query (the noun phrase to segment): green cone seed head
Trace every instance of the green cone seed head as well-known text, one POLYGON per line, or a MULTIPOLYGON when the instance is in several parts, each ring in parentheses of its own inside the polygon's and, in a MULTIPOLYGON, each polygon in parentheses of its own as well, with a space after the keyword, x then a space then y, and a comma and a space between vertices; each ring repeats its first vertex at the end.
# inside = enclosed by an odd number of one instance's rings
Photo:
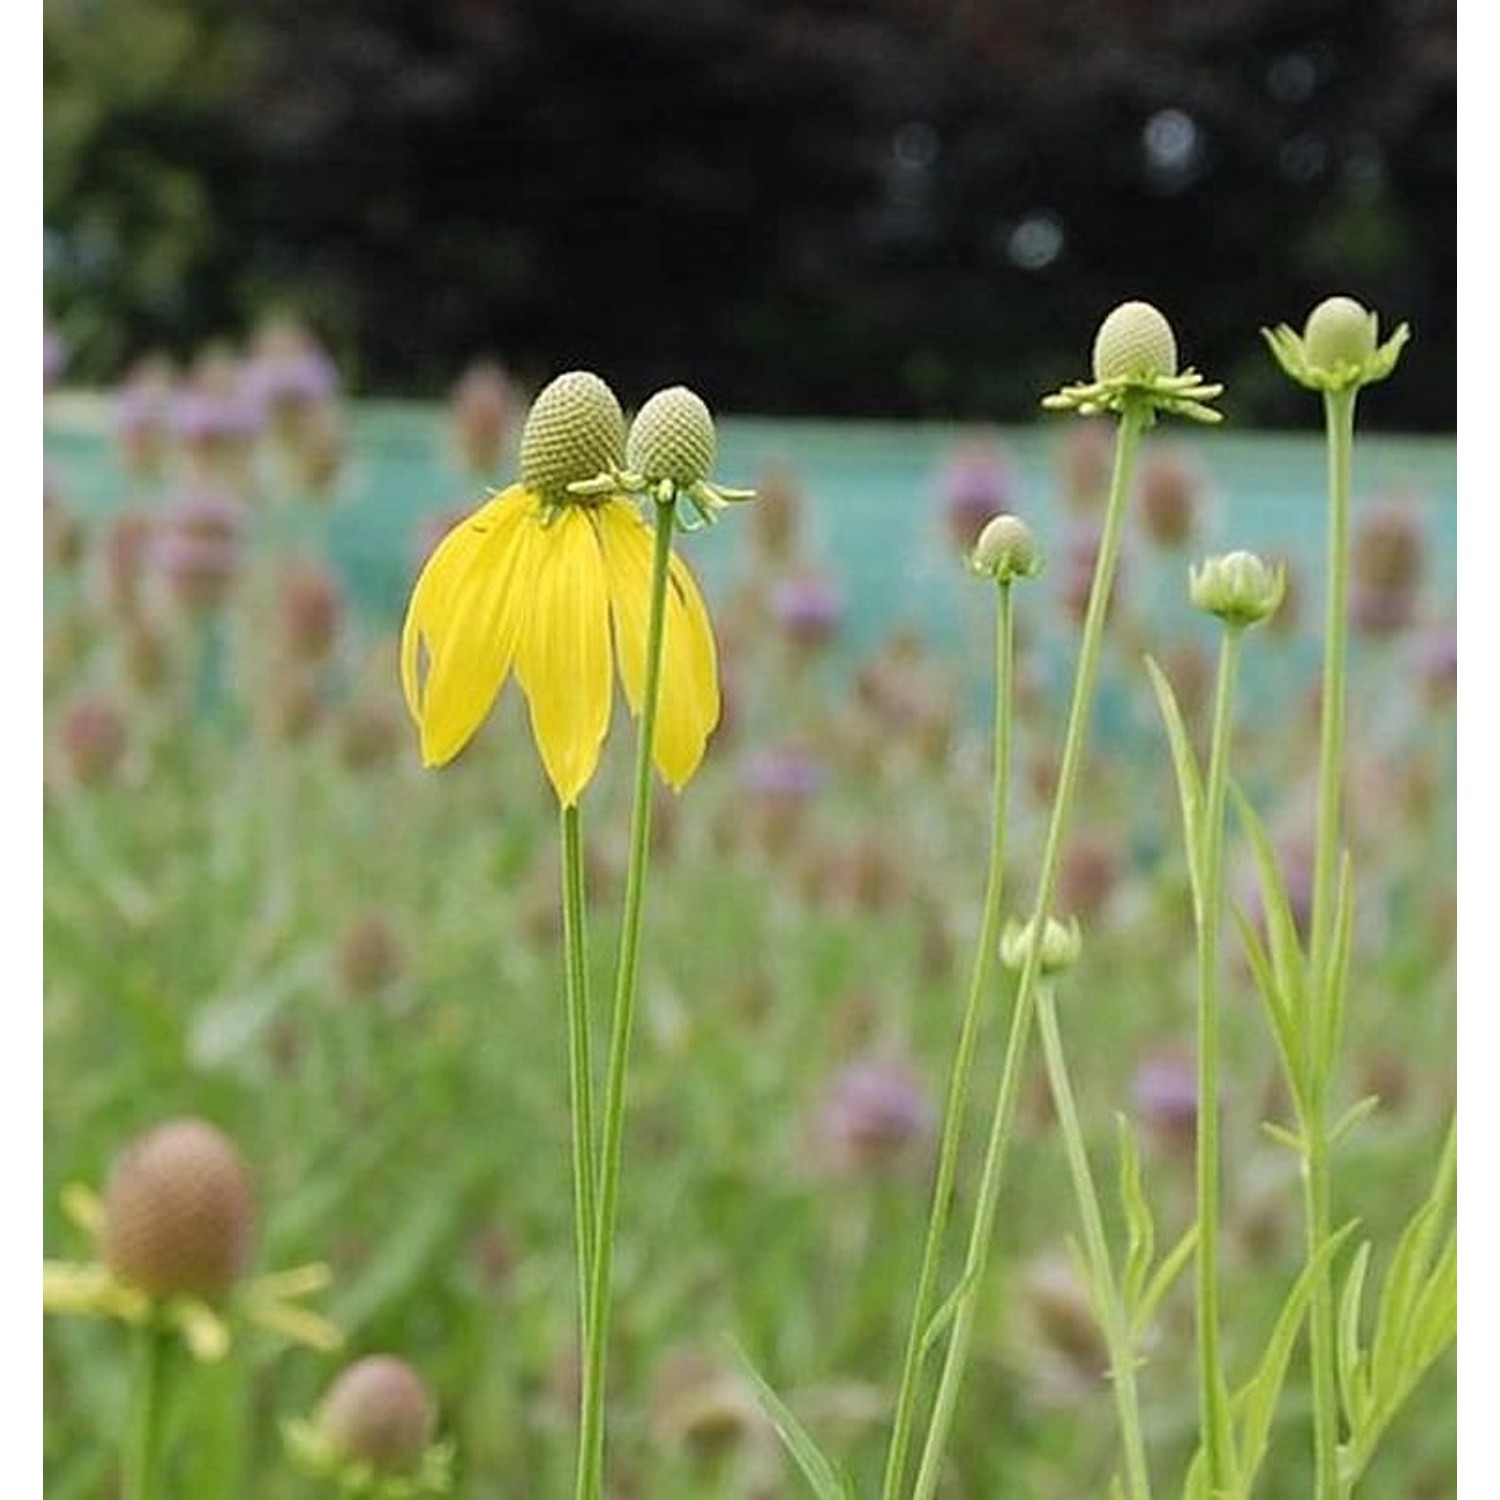
POLYGON ((1165 317, 1153 305, 1140 301, 1131 301, 1119 305, 1105 318, 1097 333, 1093 350, 1093 368, 1095 379, 1101 381, 1138 378, 1147 379, 1176 375, 1178 358, 1175 336, 1165 317))
POLYGON ((1007 584, 1018 578, 1032 578, 1041 570, 1041 561, 1032 530, 1019 517, 1009 514, 1001 514, 992 518, 982 529, 971 555, 971 565, 975 572, 992 577, 1000 584, 1007 584))
POLYGON ((1232 625, 1247 626, 1261 622, 1275 613, 1285 593, 1286 581, 1284 568, 1267 564, 1255 554, 1243 550, 1208 559, 1200 568, 1190 570, 1190 596, 1196 606, 1232 625))
POLYGON ((119 1158, 106 1185, 103 1202, 102 1257, 117 1280, 155 1297, 189 1296, 212 1300, 222 1299, 247 1269, 252 1248, 254 1209, 248 1176, 234 1143, 203 1120, 188 1118, 165 1123, 135 1140, 119 1158))
POLYGON ((618 401, 606 382, 590 372, 574 371, 558 376, 538 394, 526 418, 520 441, 520 479, 526 487, 550 500, 566 501, 568 484, 590 480, 622 466, 624 443, 624 417, 618 401))
MULTIPOLYGON (((1071 967, 1081 953, 1081 934, 1076 918, 1065 923, 1055 918, 1048 918, 1043 927, 1039 968, 1042 975, 1052 975, 1071 967)), ((1033 922, 1022 924, 1014 920, 1008 923, 1001 940, 1001 959, 1009 969, 1018 970, 1024 966, 1033 942, 1033 922)))
POLYGON ((1360 366, 1375 353, 1377 345, 1377 317, 1356 301, 1346 296, 1333 296, 1321 302, 1308 317, 1303 337, 1307 360, 1313 368, 1331 372, 1342 366, 1360 366))
POLYGON ((665 479, 685 488, 709 478, 716 455, 716 432, 711 414, 705 403, 687 387, 677 386, 657 392, 641 408, 630 427, 626 450, 627 468, 653 484, 665 479))
POLYGON ((406 1473, 418 1468, 434 1437, 435 1415, 433 1404, 424 1383, 404 1361, 389 1355, 371 1355, 347 1367, 330 1388, 318 1410, 314 1428, 332 1453, 353 1463, 367 1464, 375 1473, 383 1475, 406 1473))

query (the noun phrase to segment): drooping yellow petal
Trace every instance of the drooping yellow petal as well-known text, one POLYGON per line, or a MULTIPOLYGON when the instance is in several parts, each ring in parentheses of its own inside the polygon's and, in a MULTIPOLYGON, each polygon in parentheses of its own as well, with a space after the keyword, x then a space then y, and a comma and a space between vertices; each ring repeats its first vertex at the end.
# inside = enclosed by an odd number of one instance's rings
POLYGON ((708 738, 719 721, 720 703, 716 646, 707 609, 697 585, 685 563, 675 555, 671 559, 661 691, 655 751, 656 762, 668 783, 678 790, 691 778, 700 763, 708 738))
POLYGON ((589 507, 571 505, 564 507, 550 526, 537 532, 529 566, 527 619, 515 652, 516 672, 528 699, 532 728, 545 768, 563 806, 572 806, 594 773, 612 709, 612 676, 608 582, 594 512, 589 507))
MULTIPOLYGON (((709 617, 695 582, 685 564, 673 555, 665 604, 661 692, 652 760, 668 783, 679 790, 695 771, 720 713, 716 653, 709 617)), ((654 539, 651 528, 624 502, 609 502, 598 511, 601 520, 620 673, 632 711, 639 715, 644 691, 654 539)))
POLYGON ((611 499, 597 509, 607 574, 619 671, 631 713, 639 715, 644 692, 654 540, 652 530, 627 501, 611 499))
POLYGON ((530 555, 535 544, 537 499, 523 488, 515 485, 454 528, 435 550, 417 581, 403 630, 401 660, 403 690, 420 731, 423 762, 431 767, 448 762, 465 746, 489 711, 510 669, 529 605, 530 555), (426 648, 426 676, 421 675, 420 654, 426 648))

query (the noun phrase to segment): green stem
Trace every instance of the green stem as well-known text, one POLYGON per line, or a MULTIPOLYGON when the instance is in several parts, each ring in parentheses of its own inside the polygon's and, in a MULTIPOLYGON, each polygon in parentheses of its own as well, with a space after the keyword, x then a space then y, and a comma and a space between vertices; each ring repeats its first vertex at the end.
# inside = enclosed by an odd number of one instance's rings
MULTIPOLYGON (((1326 1008, 1333 1004, 1332 940, 1340 837, 1344 754, 1352 455, 1357 387, 1325 395, 1329 482, 1328 551, 1316 841, 1310 953, 1312 970, 1310 1036, 1324 1038, 1326 1008)), ((1331 1500, 1338 1494, 1337 1459, 1339 1418, 1335 1365, 1335 1319, 1331 1268, 1325 1265, 1316 1275, 1309 1302, 1309 1347, 1312 1372, 1316 1500, 1331 1500)), ((1307 1255, 1316 1256, 1331 1232, 1331 1193, 1326 1103, 1334 1054, 1316 1045, 1300 1123, 1306 1149, 1303 1179, 1307 1255)))
MULTIPOLYGON (((961 1284, 960 1295, 914 1489, 914 1500, 930 1500, 938 1482, 940 1466, 972 1340, 979 1293, 991 1241, 1007 1144, 1011 1135, 1033 1010, 1042 943, 1032 942, 1021 970, 961 1284)), ((1151 417, 1150 407, 1132 403, 1124 412, 1119 427, 1106 517, 1083 632, 1056 792, 1044 848, 1031 930, 1040 934, 1051 908, 1063 845, 1082 758, 1087 725, 1102 648, 1104 625, 1120 547, 1130 475, 1139 441, 1151 417)))
POLYGON ((165 1385, 166 1337, 158 1327, 149 1324, 135 1331, 135 1352, 131 1377, 129 1422, 124 1460, 122 1500, 154 1500, 163 1492, 161 1467, 165 1385))
POLYGON ((596 1229, 596 1179, 592 1037, 586 955, 585 891, 579 806, 575 803, 561 809, 561 838, 563 854, 563 905, 569 1045, 569 1057, 575 1211, 575 1234, 579 1292, 580 1348, 588 1348, 596 1229))
POLYGON ((1151 1490, 1135 1373, 1136 1361, 1130 1332, 1115 1281, 1100 1206, 1075 1101, 1065 1065, 1052 985, 1043 981, 1038 987, 1037 1014, 1051 1090, 1071 1174, 1098 1305, 1102 1301, 1103 1329, 1109 1346, 1112 1381, 1124 1447, 1128 1495, 1134 1500, 1150 1500, 1151 1490))
POLYGON ((1196 1181, 1198 1232, 1196 1253, 1197 1333, 1200 1420, 1210 1492, 1227 1491, 1229 1471, 1229 1431, 1228 1400, 1219 1347, 1219 1032, 1218 957, 1222 902, 1224 817, 1235 688, 1244 627, 1230 624, 1222 634, 1203 821, 1198 832, 1201 847, 1193 853, 1199 883, 1195 895, 1198 961, 1196 1181))
POLYGON ((926 1334, 950 1211, 963 1124, 986 994, 998 946, 1003 881, 1012 713, 1013 609, 1011 584, 1000 584, 996 619, 994 753, 990 857, 981 925, 961 1027, 950 1077, 925 1246, 917 1283, 882 1491, 885 1500, 895 1500, 906 1468, 926 1334))
POLYGON ((654 742, 659 703, 666 602, 676 498, 657 504, 644 688, 634 779, 634 798, 603 1118, 592 1285, 588 1302, 590 1314, 582 1398, 582 1423, 576 1493, 579 1500, 597 1500, 602 1493, 604 1466, 604 1401, 614 1234, 622 1153, 626 1075, 639 972, 639 945, 649 842, 654 742))

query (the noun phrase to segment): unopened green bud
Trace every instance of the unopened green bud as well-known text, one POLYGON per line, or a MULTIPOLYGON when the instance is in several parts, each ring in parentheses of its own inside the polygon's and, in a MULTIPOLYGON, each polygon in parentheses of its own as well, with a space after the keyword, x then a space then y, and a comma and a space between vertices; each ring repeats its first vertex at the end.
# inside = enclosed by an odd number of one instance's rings
POLYGON ((1230 624, 1243 627, 1259 623, 1274 614, 1285 594, 1286 578, 1284 565, 1270 566, 1255 554, 1241 550, 1208 559, 1198 568, 1190 570, 1190 594, 1193 604, 1230 624))
POLYGON ((1000 514, 992 518, 982 529, 971 554, 971 566, 975 572, 992 577, 1000 584, 1005 585, 1018 578, 1031 578, 1039 573, 1042 565, 1033 533, 1024 521, 1012 514, 1000 514))
POLYGON ((1143 380, 1174 376, 1177 372, 1178 352, 1172 328, 1160 311, 1144 301, 1130 301, 1117 306, 1104 320, 1097 333, 1093 350, 1093 370, 1096 381, 1139 378, 1143 380))
MULTIPOLYGON (((1081 934, 1076 918, 1065 923, 1050 916, 1043 925, 1039 959, 1040 973, 1050 975, 1063 971, 1076 962, 1081 950, 1081 934)), ((1012 920, 1007 925, 1001 940, 1001 959, 1009 969, 1018 970, 1025 966, 1034 941, 1034 923, 1029 921, 1024 924, 1012 920)))
POLYGON ((520 480, 527 488, 551 501, 567 500, 569 485, 590 480, 619 468, 623 462, 625 427, 621 406, 608 385, 596 375, 582 370, 559 375, 538 394, 527 416, 520 439, 520 480))
POLYGON ((1362 366, 1375 352, 1377 345, 1377 316, 1347 296, 1333 296, 1320 303, 1309 315, 1302 335, 1308 365, 1331 373, 1343 366, 1362 366))
POLYGON ((716 435, 713 419, 707 405, 689 388, 678 386, 657 392, 641 408, 630 427, 626 448, 627 469, 642 476, 651 487, 666 479, 685 489, 710 477, 716 454, 716 435))

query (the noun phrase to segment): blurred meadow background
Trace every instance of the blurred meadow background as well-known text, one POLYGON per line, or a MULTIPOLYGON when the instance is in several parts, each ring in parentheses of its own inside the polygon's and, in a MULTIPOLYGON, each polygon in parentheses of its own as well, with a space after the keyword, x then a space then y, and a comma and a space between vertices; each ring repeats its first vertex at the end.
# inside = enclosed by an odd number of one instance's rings
MULTIPOLYGON (((964 561, 982 521, 1010 509, 1034 526, 1047 570, 1021 591, 1011 890, 1032 888, 1108 473, 1109 430, 1038 412, 1042 393, 1086 374, 1093 328, 1116 300, 1148 297, 1174 321, 1185 361, 1226 384, 1223 429, 1157 427, 1143 454, 1060 905, 1082 921, 1084 950, 1059 999, 1086 1125, 1107 1164, 1121 1114, 1139 1131, 1163 1243, 1191 1221, 1194 1123, 1192 918, 1170 758, 1142 658, 1162 662, 1195 733, 1206 733, 1216 631, 1187 601, 1188 564, 1239 545, 1287 562, 1293 587, 1276 621, 1247 641, 1236 772, 1272 828, 1291 879, 1311 879, 1325 471, 1317 400, 1280 376, 1257 332, 1345 291, 1414 332, 1395 377, 1362 397, 1356 461, 1348 834, 1359 880, 1345 1096, 1381 1102, 1340 1151, 1337 1208, 1387 1245, 1424 1192, 1455 1096, 1456 586, 1454 11, 1439 0, 1194 4, 636 3, 226 4, 210 0, 49 0, 45 8, 44 1235, 47 1256, 87 1259, 65 1190, 102 1182, 123 1143, 163 1118, 201 1114, 237 1141, 256 1181, 258 1267, 327 1261, 347 1354, 399 1352, 430 1382, 464 1496, 553 1497, 569 1489, 578 1379, 555 810, 514 689, 453 768, 424 772, 397 682, 395 642, 411 581, 442 529, 511 476, 528 396, 561 369, 597 369, 631 408, 667 383, 692 385, 719 416, 719 477, 760 499, 682 542, 716 619, 725 713, 699 777, 658 800, 621 1213, 610 1415, 613 1494, 737 1499, 802 1493, 739 1362, 740 1348, 867 1488, 877 1481, 927 1210, 938 1117, 979 910, 988 821, 991 592, 964 561)), ((1116 1446, 1099 1337, 1066 1249, 1074 1214, 1039 1055, 1026 1093, 974 1364, 954 1429, 948 1495, 1068 1498, 1103 1494, 1116 1446)), ((1223 1124, 1230 1361, 1257 1350, 1301 1253, 1295 1162, 1259 1125, 1286 1118, 1272 1043, 1234 941, 1227 942, 1223 1124)), ((181 1399, 183 1495, 314 1495, 284 1453, 279 1424, 312 1409, 341 1359, 249 1340, 243 1359, 202 1374, 181 1399)), ((112 1494, 128 1371, 119 1327, 49 1318, 44 1343, 46 1490, 60 1499, 112 1494)), ((1437 1500, 1456 1491, 1452 1356, 1421 1386, 1360 1492, 1374 1500, 1437 1500)), ((601 990, 614 953, 629 797, 624 705, 589 800, 592 941, 601 990)), ((1177 1475, 1197 1434, 1188 1287, 1165 1307, 1143 1382, 1153 1453, 1177 1475)), ((1263 1486, 1271 1500, 1307 1492, 1299 1367, 1263 1486)), ((1231 822, 1229 897, 1257 920, 1248 854, 1231 822)), ((1003 1040, 997 1015, 980 1048, 976 1137, 1003 1040)))

